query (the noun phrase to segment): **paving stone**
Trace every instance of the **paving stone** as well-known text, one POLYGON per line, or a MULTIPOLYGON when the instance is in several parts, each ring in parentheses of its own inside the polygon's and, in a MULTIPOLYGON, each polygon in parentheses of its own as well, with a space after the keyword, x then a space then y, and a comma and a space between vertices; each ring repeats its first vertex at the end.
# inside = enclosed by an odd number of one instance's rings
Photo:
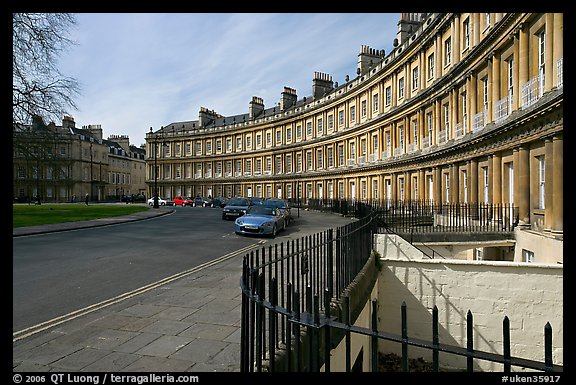
POLYGON ((149 344, 153 341, 161 337, 161 335, 154 333, 139 333, 138 335, 124 343, 114 348, 114 351, 122 352, 127 353, 133 353, 141 349, 149 344))
POLYGON ((188 361, 195 363, 209 362, 214 357, 229 344, 221 341, 208 341, 199 339, 195 339, 169 357, 171 358, 188 361))
POLYGON ((31 350, 29 356, 28 354, 27 360, 32 363, 44 365, 48 365, 65 357, 77 351, 82 349, 81 347, 62 344, 52 341, 31 350))
POLYGON ((98 372, 114 372, 119 371, 132 363, 140 358, 139 356, 133 354, 118 352, 113 352, 109 354, 89 365, 83 368, 83 371, 98 372))
POLYGON ((109 354, 109 352, 90 348, 83 348, 51 364, 54 368, 61 368, 73 370, 80 370, 85 367, 97 361, 105 356, 109 354))
POLYGON ((132 315, 142 317, 148 317, 158 313, 167 308, 166 306, 159 306, 151 304, 144 304, 138 303, 123 310, 118 314, 127 315, 132 315))
POLYGON ((147 357, 142 357, 126 367, 120 370, 120 372, 184 372, 191 368, 193 363, 176 359, 170 359, 162 357, 153 357, 145 356, 147 357))
POLYGON ((216 340, 221 341, 226 340, 226 338, 238 330, 239 328, 232 326, 223 325, 219 325, 200 323, 196 323, 191 326, 179 334, 181 336, 185 336, 189 337, 206 339, 211 340, 216 340))
POLYGON ((168 319, 157 319, 155 322, 141 329, 142 332, 151 333, 157 333, 165 335, 170 335, 175 336, 192 325, 192 323, 188 322, 176 321, 168 319))
POLYGON ((135 352, 136 354, 150 356, 163 357, 167 357, 172 354, 183 348, 192 341, 192 338, 186 337, 167 335, 163 335, 149 344, 135 352))
POLYGON ((135 332, 119 330, 107 329, 103 329, 101 332, 86 341, 86 346, 97 349, 111 350, 115 347, 122 344, 138 335, 140 333, 135 332))
POLYGON ((173 306, 162 311, 154 316, 158 318, 179 321, 187 317, 197 311, 199 309, 192 308, 173 306))

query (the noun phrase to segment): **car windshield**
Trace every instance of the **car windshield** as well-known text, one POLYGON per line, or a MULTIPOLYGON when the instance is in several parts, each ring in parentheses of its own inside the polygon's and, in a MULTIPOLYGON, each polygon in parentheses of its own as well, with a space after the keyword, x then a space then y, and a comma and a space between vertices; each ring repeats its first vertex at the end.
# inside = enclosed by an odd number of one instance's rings
POLYGON ((275 208, 270 206, 257 205, 253 205, 248 212, 249 214, 258 215, 263 215, 274 216, 275 214, 275 208))
POLYGON ((286 209, 287 207, 286 203, 283 201, 267 200, 269 201, 265 201, 265 204, 280 208, 281 209, 286 209))
POLYGON ((249 199, 239 198, 234 198, 228 201, 228 203, 229 206, 249 206, 250 204, 248 200, 249 199))

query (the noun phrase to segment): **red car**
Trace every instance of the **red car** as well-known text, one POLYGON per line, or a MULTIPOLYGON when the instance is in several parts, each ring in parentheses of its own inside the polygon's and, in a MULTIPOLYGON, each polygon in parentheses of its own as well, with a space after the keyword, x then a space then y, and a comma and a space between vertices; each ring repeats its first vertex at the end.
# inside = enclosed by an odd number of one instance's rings
POLYGON ((174 205, 183 206, 188 206, 192 207, 194 201, 190 197, 186 197, 178 196, 173 199, 174 203, 174 205))

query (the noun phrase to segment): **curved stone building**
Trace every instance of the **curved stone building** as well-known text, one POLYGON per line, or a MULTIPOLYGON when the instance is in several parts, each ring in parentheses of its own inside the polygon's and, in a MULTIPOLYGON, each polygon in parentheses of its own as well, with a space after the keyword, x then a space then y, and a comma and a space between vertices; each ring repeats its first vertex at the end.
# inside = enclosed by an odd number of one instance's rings
POLYGON ((312 95, 299 99, 296 90, 285 86, 275 107, 265 108, 262 98, 252 97, 247 113, 226 117, 202 106, 197 120, 171 123, 146 135, 148 195, 152 196, 156 185, 161 196, 193 195, 232 196, 276 196, 288 199, 417 200, 445 203, 471 203, 512 204, 518 208, 520 224, 516 234, 517 245, 526 250, 525 260, 562 263, 563 200, 563 15, 556 13, 458 13, 420 14, 401 14, 393 50, 389 53, 363 45, 358 55, 357 77, 338 85, 329 74, 315 72, 312 81, 312 95))

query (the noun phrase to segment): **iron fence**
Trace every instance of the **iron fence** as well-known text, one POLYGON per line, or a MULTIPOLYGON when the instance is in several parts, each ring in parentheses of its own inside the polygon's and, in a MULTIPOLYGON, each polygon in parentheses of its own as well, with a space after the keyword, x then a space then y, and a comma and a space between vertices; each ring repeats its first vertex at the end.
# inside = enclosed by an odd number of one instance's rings
MULTIPOLYGON (((401 224, 410 223, 410 214, 430 221, 430 215, 464 215, 470 218, 498 218, 511 207, 448 207, 444 205, 413 205, 408 209, 382 202, 362 202, 348 203, 324 201, 322 207, 332 209, 345 207, 347 215, 358 216, 359 220, 345 226, 251 252, 244 257, 241 282, 242 296, 241 341, 241 372, 280 371, 331 371, 330 353, 342 339, 346 346, 346 371, 352 371, 352 359, 350 349, 352 334, 370 337, 370 366, 372 371, 378 371, 378 340, 388 340, 402 345, 402 371, 409 371, 408 350, 410 346, 432 350, 432 370, 440 371, 440 353, 466 357, 466 371, 474 371, 474 360, 491 361, 502 365, 503 371, 510 372, 512 366, 550 372, 562 372, 564 367, 553 363, 552 354, 552 329, 549 323, 544 327, 544 360, 540 362, 511 356, 510 328, 508 317, 503 320, 503 354, 474 350, 473 317, 469 310, 467 316, 467 348, 440 343, 438 331, 438 308, 433 308, 432 342, 408 336, 406 304, 401 307, 402 331, 400 335, 378 330, 377 301, 371 301, 371 326, 366 328, 353 325, 350 295, 344 295, 362 269, 379 262, 373 252, 373 237, 381 223, 401 224)), ((320 207, 318 202, 311 201, 314 207, 320 207)), ((498 228, 508 230, 501 222, 498 228)))

